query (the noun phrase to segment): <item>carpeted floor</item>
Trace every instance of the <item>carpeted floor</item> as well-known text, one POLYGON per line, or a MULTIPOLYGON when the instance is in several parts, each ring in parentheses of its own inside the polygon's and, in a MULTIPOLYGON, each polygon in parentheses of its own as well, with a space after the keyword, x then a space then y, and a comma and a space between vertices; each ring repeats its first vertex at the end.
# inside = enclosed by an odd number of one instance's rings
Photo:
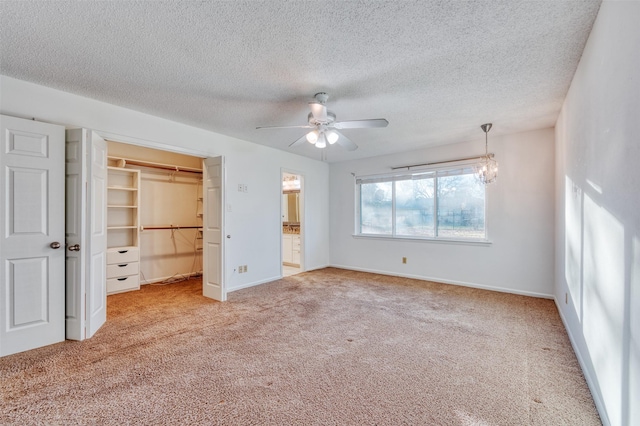
POLYGON ((329 268, 285 278, 271 283, 231 293, 228 302, 220 303, 201 297, 200 282, 194 281, 163 286, 144 286, 142 290, 108 297, 108 321, 93 338, 82 343, 70 341, 0 359, 0 424, 101 424, 356 425, 518 425, 601 424, 553 301, 447 285, 329 268))

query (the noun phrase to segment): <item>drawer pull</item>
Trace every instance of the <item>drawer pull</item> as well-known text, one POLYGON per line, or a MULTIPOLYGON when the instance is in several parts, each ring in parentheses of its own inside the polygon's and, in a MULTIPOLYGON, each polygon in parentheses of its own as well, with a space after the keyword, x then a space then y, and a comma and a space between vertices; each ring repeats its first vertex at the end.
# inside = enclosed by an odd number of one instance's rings
POLYGON ((123 254, 128 252, 128 250, 119 250, 118 253, 123 254))
POLYGON ((128 279, 128 277, 125 277, 121 278, 117 278, 118 281, 124 281, 128 279))
POLYGON ((116 265, 119 267, 125 267, 129 264, 118 264, 120 265, 116 265))

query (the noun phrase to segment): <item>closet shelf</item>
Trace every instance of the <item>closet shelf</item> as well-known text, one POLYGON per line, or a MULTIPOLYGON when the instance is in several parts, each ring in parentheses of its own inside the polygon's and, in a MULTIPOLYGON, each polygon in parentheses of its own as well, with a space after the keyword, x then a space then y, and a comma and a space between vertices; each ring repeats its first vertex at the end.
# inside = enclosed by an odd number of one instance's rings
POLYGON ((106 207, 111 208, 127 208, 134 209, 138 207, 134 205, 109 205, 106 207))
POLYGON ((109 190, 113 190, 132 191, 136 191, 139 189, 137 188, 130 187, 112 186, 108 186, 107 189, 109 190))
POLYGON ((108 226, 107 228, 108 230, 123 229, 135 229, 138 227, 136 226, 108 226))
POLYGON ((202 169, 195 168, 191 167, 180 166, 168 164, 145 161, 129 159, 120 157, 115 157, 109 156, 108 159, 117 162, 117 168, 110 167, 110 169, 114 169, 123 168, 127 165, 133 165, 145 167, 161 169, 176 172, 182 172, 191 173, 202 174, 202 169))

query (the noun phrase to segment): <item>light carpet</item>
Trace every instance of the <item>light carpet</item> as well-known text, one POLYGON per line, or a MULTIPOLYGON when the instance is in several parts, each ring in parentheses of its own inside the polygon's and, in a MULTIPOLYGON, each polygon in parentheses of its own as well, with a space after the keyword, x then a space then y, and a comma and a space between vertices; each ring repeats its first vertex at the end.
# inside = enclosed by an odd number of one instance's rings
POLYGON ((108 296, 108 321, 93 338, 82 342, 69 341, 0 359, 1 406, 0 424, 115 424, 338 425, 591 425, 600 423, 593 401, 553 301, 415 280, 327 268, 231 293, 224 304, 201 297, 201 283, 194 281, 163 286, 144 286, 140 291, 108 296))

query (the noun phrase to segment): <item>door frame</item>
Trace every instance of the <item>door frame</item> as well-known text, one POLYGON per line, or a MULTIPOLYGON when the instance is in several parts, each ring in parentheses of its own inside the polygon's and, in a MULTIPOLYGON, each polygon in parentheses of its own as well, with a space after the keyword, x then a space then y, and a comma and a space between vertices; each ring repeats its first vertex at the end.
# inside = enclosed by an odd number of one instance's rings
POLYGON ((300 177, 299 213, 300 215, 300 271, 305 272, 305 237, 306 233, 305 202, 305 178, 304 173, 298 170, 282 167, 281 167, 279 183, 279 194, 280 214, 278 220, 279 220, 280 250, 280 276, 283 277, 283 260, 282 255, 283 247, 282 216, 283 218, 282 193, 282 184, 285 173, 290 174, 294 174, 300 177))
MULTIPOLYGON (((225 236, 226 222, 226 217, 225 213, 226 199, 227 170, 226 165, 225 156, 221 154, 213 154, 206 152, 193 149, 175 146, 155 141, 122 135, 94 129, 91 130, 107 141, 111 141, 131 145, 197 157, 202 159, 211 158, 222 157, 223 164, 221 180, 222 193, 221 196, 221 234, 225 236)), ((221 274, 221 285, 226 289, 227 282, 225 271, 227 270, 226 265, 226 242, 224 236, 221 240, 221 252, 220 256, 221 274)), ((206 214, 206 207, 203 203, 203 214, 206 214)))

